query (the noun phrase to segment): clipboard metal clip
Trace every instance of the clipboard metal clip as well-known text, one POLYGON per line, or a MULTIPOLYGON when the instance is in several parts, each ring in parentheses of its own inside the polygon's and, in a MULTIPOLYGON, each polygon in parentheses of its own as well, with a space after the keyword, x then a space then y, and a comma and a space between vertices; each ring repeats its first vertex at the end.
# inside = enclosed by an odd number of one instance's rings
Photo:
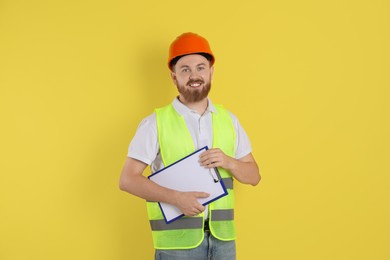
POLYGON ((213 179, 214 181, 214 183, 216 183, 220 181, 220 179, 219 174, 216 173, 218 172, 217 168, 214 168, 214 172, 215 170, 214 174, 211 168, 209 168, 209 173, 213 179))

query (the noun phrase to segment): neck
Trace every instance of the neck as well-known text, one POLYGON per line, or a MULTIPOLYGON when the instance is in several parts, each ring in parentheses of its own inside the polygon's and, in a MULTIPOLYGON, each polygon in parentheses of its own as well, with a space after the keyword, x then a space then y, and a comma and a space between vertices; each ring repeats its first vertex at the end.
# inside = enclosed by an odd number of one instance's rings
POLYGON ((182 96, 179 96, 178 98, 180 102, 189 108, 196 111, 201 115, 205 112, 208 106, 208 101, 207 97, 201 100, 202 101, 193 102, 189 102, 185 100, 182 96))

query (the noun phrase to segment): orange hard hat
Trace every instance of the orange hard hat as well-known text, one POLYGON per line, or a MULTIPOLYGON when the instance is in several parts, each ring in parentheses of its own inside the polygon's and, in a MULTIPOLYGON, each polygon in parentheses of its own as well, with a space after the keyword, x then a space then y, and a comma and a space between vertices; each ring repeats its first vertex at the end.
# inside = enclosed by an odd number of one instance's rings
POLYGON ((201 36, 195 33, 187 32, 177 37, 171 44, 169 49, 168 66, 171 70, 171 63, 174 59, 185 55, 198 53, 201 54, 206 54, 210 56, 210 62, 213 66, 215 59, 207 40, 201 36))

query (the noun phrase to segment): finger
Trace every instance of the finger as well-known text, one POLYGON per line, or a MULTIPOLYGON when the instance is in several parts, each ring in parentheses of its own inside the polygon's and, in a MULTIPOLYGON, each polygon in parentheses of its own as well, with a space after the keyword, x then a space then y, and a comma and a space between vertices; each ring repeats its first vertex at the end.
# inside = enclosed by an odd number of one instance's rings
POLYGON ((217 154, 221 152, 222 151, 218 148, 212 148, 214 149, 210 149, 206 152, 209 154, 217 154))
POLYGON ((214 159, 215 160, 210 160, 202 164, 202 166, 203 166, 207 168, 211 168, 218 167, 220 164, 218 160, 214 159))
POLYGON ((205 162, 202 166, 206 167, 207 168, 211 168, 215 167, 214 164, 215 166, 215 162, 214 162, 210 160, 210 161, 205 162))
POLYGON ((203 166, 208 165, 214 162, 219 161, 218 156, 210 156, 203 158, 200 160, 199 159, 199 163, 203 166))
POLYGON ((200 154, 199 158, 202 159, 207 158, 210 154, 210 150, 208 150, 200 154))
POLYGON ((219 166, 219 162, 214 162, 210 163, 211 168, 212 167, 216 167, 219 166))
POLYGON ((199 158, 203 158, 204 157, 208 154, 208 150, 203 152, 199 155, 199 158))
POLYGON ((199 204, 196 208, 195 206, 194 212, 196 212, 198 214, 202 213, 205 209, 205 207, 203 205, 199 204))
POLYGON ((199 157, 199 161, 202 162, 207 160, 213 156, 212 154, 206 153, 208 154, 203 154, 199 157))
POLYGON ((214 154, 210 154, 205 158, 212 161, 220 160, 218 159, 221 158, 221 155, 218 153, 219 154, 215 153, 214 154))
POLYGON ((190 214, 193 215, 197 215, 201 213, 202 212, 201 209, 197 208, 200 206, 196 205, 198 206, 194 206, 190 211, 190 214))
POLYGON ((214 148, 207 150, 203 152, 200 154, 200 158, 213 154, 221 152, 220 151, 220 149, 218 148, 214 148))
POLYGON ((203 192, 198 192, 194 195, 198 198, 206 198, 210 196, 210 194, 203 192))

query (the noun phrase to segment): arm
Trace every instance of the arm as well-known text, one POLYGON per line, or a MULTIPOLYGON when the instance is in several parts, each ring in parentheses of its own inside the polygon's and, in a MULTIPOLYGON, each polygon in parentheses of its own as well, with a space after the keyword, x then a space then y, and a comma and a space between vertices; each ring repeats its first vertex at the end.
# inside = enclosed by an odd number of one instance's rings
POLYGON ((120 178, 119 185, 120 189, 134 195, 149 201, 155 201, 168 203, 177 206, 186 216, 194 216, 204 211, 205 207, 198 202, 196 198, 205 198, 209 196, 209 194, 202 192, 181 192, 163 187, 158 185, 142 175, 143 172, 147 166, 147 164, 135 159, 128 157, 123 168, 120 178))
POLYGON ((246 184, 250 184, 256 186, 260 182, 261 178, 257 164, 254 158, 251 153, 239 159, 233 158, 224 154, 222 150, 216 148, 214 149, 210 149, 204 152, 200 156, 200 162, 202 166, 209 168, 217 167, 221 167, 227 170, 240 182, 246 184))

